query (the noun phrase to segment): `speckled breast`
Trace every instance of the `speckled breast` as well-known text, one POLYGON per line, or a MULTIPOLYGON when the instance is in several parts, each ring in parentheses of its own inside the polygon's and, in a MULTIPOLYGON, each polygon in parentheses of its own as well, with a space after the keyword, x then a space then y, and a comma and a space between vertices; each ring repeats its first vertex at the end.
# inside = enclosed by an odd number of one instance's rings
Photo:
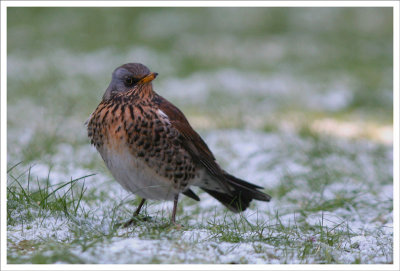
MULTIPOLYGON (((141 195, 141 192, 135 191, 142 188, 137 186, 147 186, 148 191, 152 190, 150 182, 154 189, 163 191, 154 191, 155 194, 162 194, 164 190, 156 187, 166 187, 173 192, 181 192, 200 177, 195 164, 186 150, 181 145, 178 131, 172 127, 167 117, 161 110, 143 102, 135 103, 121 101, 120 103, 111 100, 100 104, 92 115, 88 123, 88 134, 92 144, 96 146, 106 164, 119 183, 131 192, 141 195)), ((163 198, 158 195, 151 195, 151 198, 163 198)))

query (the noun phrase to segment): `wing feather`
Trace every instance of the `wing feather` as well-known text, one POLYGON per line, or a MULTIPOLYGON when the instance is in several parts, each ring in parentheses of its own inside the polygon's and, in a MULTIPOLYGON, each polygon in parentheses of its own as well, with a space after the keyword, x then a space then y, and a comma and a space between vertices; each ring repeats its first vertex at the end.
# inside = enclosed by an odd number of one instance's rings
POLYGON ((180 110, 167 100, 161 96, 157 95, 153 100, 159 107, 167 116, 171 124, 180 134, 182 142, 182 146, 189 152, 193 159, 195 161, 203 165, 210 175, 214 177, 214 178, 228 194, 232 194, 226 181, 222 170, 217 163, 214 156, 204 141, 200 136, 191 126, 184 115, 180 110))

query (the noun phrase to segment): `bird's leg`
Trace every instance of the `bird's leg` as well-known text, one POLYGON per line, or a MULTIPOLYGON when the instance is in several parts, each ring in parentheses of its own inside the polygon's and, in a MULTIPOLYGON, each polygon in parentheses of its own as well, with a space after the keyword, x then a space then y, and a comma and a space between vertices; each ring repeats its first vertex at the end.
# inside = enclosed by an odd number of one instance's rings
POLYGON ((134 217, 138 216, 142 207, 144 204, 146 200, 146 199, 143 198, 137 208, 134 214, 134 217))
POLYGON ((125 228, 129 226, 135 221, 138 220, 135 218, 139 215, 140 211, 146 200, 146 199, 143 198, 137 208, 135 212, 134 213, 133 218, 128 221, 124 223, 123 222, 123 227, 125 228))
POLYGON ((173 210, 171 218, 171 222, 172 224, 176 224, 175 221, 177 207, 179 195, 180 194, 176 194, 174 198, 174 203, 173 210))

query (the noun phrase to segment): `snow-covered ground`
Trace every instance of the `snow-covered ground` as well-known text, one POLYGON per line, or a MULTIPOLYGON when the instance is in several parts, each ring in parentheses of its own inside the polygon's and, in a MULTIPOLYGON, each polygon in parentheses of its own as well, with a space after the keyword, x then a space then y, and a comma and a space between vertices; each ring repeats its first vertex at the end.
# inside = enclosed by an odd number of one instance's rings
MULTIPOLYGON (((184 228, 165 230, 162 226, 169 217, 171 209, 171 202, 149 202, 146 211, 152 220, 127 229, 112 230, 113 224, 129 218, 135 206, 126 202, 134 198, 126 192, 105 172, 80 168, 89 159, 99 160, 98 155, 92 147, 86 146, 75 150, 67 145, 61 145, 53 157, 58 165, 51 169, 46 165, 38 163, 30 169, 31 179, 48 179, 52 185, 97 172, 97 175, 85 179, 86 194, 93 195, 83 200, 76 216, 68 217, 58 212, 44 211, 39 215, 37 209, 32 209, 34 220, 26 221, 25 211, 17 207, 14 212, 21 215, 21 222, 8 226, 8 239, 11 245, 9 252, 11 258, 19 254, 18 243, 29 241, 33 247, 25 256, 29 258, 47 242, 68 244, 68 253, 85 263, 297 263, 317 263, 326 261, 325 253, 336 263, 387 263, 392 261, 392 215, 393 186, 391 182, 392 162, 392 151, 370 142, 356 142, 345 140, 326 140, 318 143, 289 134, 263 133, 246 130, 223 130, 206 133, 205 139, 215 153, 217 158, 226 169, 238 176, 265 187, 265 191, 272 194, 273 199, 270 203, 256 202, 242 216, 229 213, 223 206, 205 193, 201 193, 201 201, 197 203, 185 198, 179 206, 183 211, 177 216, 184 228), (94 245, 87 248, 75 239, 86 232, 96 232, 100 235, 94 245), (310 246, 315 252, 302 257, 304 245, 310 246), (316 151, 321 151, 320 155, 309 158, 316 151), (284 194, 279 193, 280 189, 288 189, 284 194)), ((50 258, 59 252, 46 248, 41 253, 50 258)), ((36 189, 33 181, 30 189, 36 189)))
POLYGON ((245 263, 252 264, 299 263, 387 264, 393 262, 393 221, 392 52, 391 11, 383 9, 307 9, 256 8, 252 9, 133 9, 10 9, 8 19, 7 166, 9 170, 7 177, 7 258, 9 263, 245 263), (156 90, 179 107, 210 147, 222 167, 232 174, 261 186, 272 196, 271 202, 253 202, 248 210, 241 214, 233 214, 206 193, 194 188, 201 198, 200 203, 181 196, 177 218, 182 228, 168 225, 172 202, 149 201, 142 212, 150 218, 126 229, 116 227, 116 223, 129 220, 139 201, 115 182, 95 149, 90 146, 83 123, 99 102, 114 68, 126 62, 141 62, 160 74, 154 84, 156 90))

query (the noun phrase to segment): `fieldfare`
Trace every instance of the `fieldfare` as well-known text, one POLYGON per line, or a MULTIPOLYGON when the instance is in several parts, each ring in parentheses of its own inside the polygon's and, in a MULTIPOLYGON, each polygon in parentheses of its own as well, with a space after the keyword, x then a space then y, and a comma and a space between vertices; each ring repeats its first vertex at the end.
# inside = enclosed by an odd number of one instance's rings
POLYGON ((174 204, 172 213, 171 222, 175 223, 176 212, 179 194, 181 193, 197 201, 201 200, 189 187, 198 186, 223 204, 230 210, 234 212, 244 211, 252 200, 269 201, 271 197, 260 191, 261 187, 232 176, 221 168, 207 145, 199 135, 191 126, 182 112, 171 103, 153 90, 152 82, 158 74, 150 71, 146 66, 138 63, 129 63, 116 68, 112 74, 112 79, 102 98, 102 100, 86 122, 88 135, 115 179, 127 190, 143 198, 133 216, 138 215, 142 206, 147 199, 156 200, 173 200, 174 204))

